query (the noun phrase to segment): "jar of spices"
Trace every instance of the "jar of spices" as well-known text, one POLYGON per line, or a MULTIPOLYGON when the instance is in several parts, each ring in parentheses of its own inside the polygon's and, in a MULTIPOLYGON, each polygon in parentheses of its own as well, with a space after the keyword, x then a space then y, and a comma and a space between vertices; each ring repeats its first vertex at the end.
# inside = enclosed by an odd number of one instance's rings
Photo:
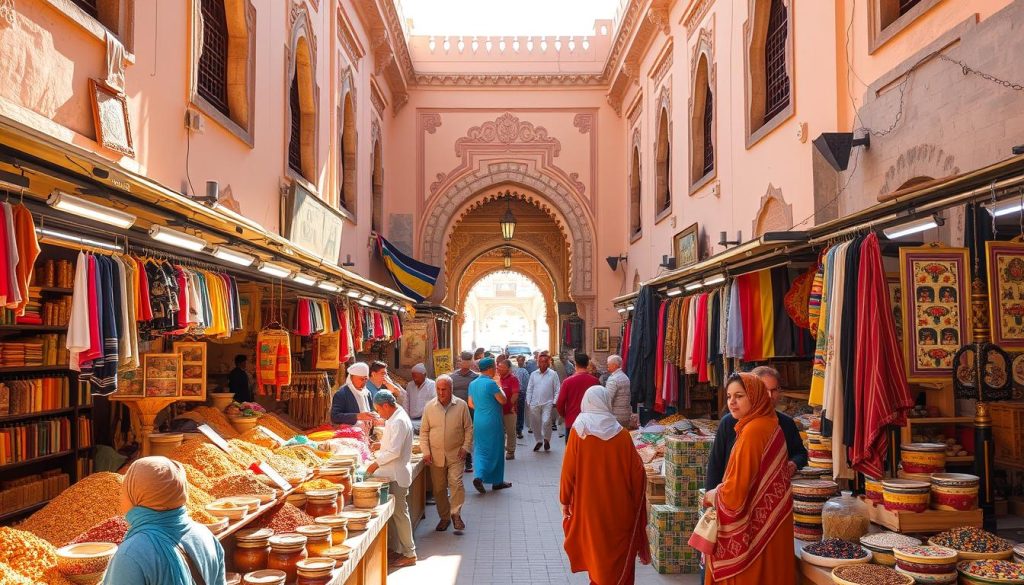
POLYGON ((296 532, 307 538, 306 550, 309 557, 322 557, 324 552, 332 546, 332 531, 331 527, 319 524, 298 526, 296 532))
POLYGON ((328 526, 332 531, 332 545, 335 546, 343 544, 348 535, 347 527, 348 519, 343 516, 325 516, 315 519, 315 523, 319 525, 328 526))
POLYGON ((315 518, 323 516, 336 515, 338 512, 338 489, 323 489, 321 490, 313 490, 306 492, 305 512, 315 518))
POLYGON ((271 548, 267 568, 282 571, 286 574, 288 583, 294 582, 297 575, 297 563, 307 558, 306 544, 307 540, 305 536, 295 533, 285 533, 270 537, 269 541, 271 548))
POLYGON ((869 510, 867 504, 852 495, 852 491, 842 491, 841 496, 833 498, 824 503, 822 510, 822 539, 834 538, 857 543, 861 537, 867 534, 870 524, 869 510))
POLYGON ((298 562, 296 585, 327 585, 331 579, 331 574, 335 567, 335 561, 328 558, 311 558, 298 562))
POLYGON ((287 576, 283 571, 277 570, 262 570, 253 572, 244 575, 243 580, 243 585, 285 585, 287 576))
POLYGON ((269 542, 270 537, 273 536, 273 531, 267 528, 242 531, 235 535, 236 546, 232 556, 234 570, 245 573, 266 569, 271 549, 269 542))

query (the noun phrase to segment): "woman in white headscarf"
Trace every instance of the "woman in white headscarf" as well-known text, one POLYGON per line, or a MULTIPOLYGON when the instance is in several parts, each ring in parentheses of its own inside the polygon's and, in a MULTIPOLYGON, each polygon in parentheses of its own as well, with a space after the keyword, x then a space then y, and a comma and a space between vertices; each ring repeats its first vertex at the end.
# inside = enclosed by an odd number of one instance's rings
POLYGON ((360 420, 372 421, 378 418, 372 407, 369 390, 366 386, 369 375, 369 366, 362 362, 358 362, 346 368, 348 376, 345 384, 334 395, 332 399, 331 416, 332 423, 354 425, 360 420))
POLYGON ((560 497, 563 513, 564 546, 573 572, 588 571, 591 583, 599 585, 618 585, 634 583, 636 558, 645 564, 651 562, 646 532, 646 472, 628 432, 618 422, 611 411, 611 394, 602 386, 592 386, 586 391, 581 404, 581 413, 572 425, 561 472, 560 497))

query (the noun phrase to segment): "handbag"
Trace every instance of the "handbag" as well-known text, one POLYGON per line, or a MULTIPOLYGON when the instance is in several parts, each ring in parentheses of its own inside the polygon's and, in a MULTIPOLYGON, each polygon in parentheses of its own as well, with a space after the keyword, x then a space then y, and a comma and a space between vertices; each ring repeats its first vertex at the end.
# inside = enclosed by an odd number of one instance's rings
POLYGON ((698 521, 688 541, 690 546, 706 555, 712 555, 717 541, 719 526, 716 509, 712 507, 707 509, 698 521))

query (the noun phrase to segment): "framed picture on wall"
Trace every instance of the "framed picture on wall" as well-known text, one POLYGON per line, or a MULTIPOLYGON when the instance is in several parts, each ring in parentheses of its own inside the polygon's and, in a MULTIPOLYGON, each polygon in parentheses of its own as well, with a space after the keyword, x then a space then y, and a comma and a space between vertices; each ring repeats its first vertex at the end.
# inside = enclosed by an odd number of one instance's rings
POLYGON ((145 397, 181 397, 181 386, 182 366, 181 355, 177 353, 151 353, 143 355, 143 365, 144 379, 143 384, 145 397))
POLYGON ((682 268, 699 262, 699 239, 698 241, 699 230, 697 222, 693 224, 675 235, 673 239, 673 251, 675 258, 675 268, 682 268))
POLYGON ((610 328, 606 327, 596 327, 594 330, 594 352, 606 352, 610 351, 610 328))
POLYGON ((131 157, 135 156, 127 107, 125 95, 107 86, 104 81, 96 79, 89 79, 90 95, 97 138, 101 146, 131 157))
POLYGON ((960 347, 971 342, 971 333, 965 312, 968 292, 969 264, 967 248, 950 248, 938 245, 900 249, 900 281, 902 290, 903 346, 908 380, 916 382, 949 380, 954 368, 954 357, 960 347))
POLYGON ((986 244, 989 304, 992 342, 1005 349, 1024 349, 1024 243, 1017 241, 1002 242, 989 240, 986 244))
POLYGON ((186 400, 206 400, 207 384, 207 346, 205 342, 173 342, 173 352, 181 356, 181 368, 182 372, 181 379, 181 399, 186 400))

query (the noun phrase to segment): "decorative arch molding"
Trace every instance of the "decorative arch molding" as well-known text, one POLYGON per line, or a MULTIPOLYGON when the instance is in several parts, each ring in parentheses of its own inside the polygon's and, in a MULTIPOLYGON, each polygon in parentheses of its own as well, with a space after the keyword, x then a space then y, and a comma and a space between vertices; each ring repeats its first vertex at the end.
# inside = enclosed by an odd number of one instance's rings
POLYGON ((304 156, 304 167, 307 159, 309 168, 304 168, 301 176, 286 165, 288 175, 294 179, 304 180, 313 192, 318 192, 315 182, 318 172, 318 152, 317 123, 319 104, 319 87, 316 80, 317 41, 312 21, 305 2, 301 1, 292 3, 289 15, 290 34, 285 86, 290 88, 291 80, 298 74, 299 99, 302 113, 302 132, 300 138, 304 156))
MULTIPOLYGON (((568 172, 553 162, 560 155, 561 143, 557 138, 550 137, 546 128, 521 119, 509 111, 480 125, 471 127, 466 134, 455 141, 455 153, 462 161, 448 173, 438 173, 435 181, 429 187, 431 197, 449 188, 477 165, 477 158, 491 158, 496 152, 507 158, 529 158, 537 160, 540 171, 568 187, 583 202, 587 186, 579 179, 579 172, 568 172)), ((432 126, 424 125, 429 133, 432 126)), ((440 125, 440 117, 433 129, 440 125)))
POLYGON ((522 199, 545 204, 568 229, 568 238, 574 259, 571 271, 571 286, 574 296, 590 298, 594 295, 593 271, 595 239, 594 221, 589 210, 572 190, 560 181, 525 163, 502 162, 490 164, 464 175, 428 202, 418 229, 419 234, 444 234, 444 237, 420 238, 420 253, 425 263, 437 265, 444 260, 449 236, 461 209, 474 201, 483 192, 502 185, 522 188, 532 192, 530 196, 519 194, 522 199))
MULTIPOLYGON (((536 241, 532 242, 521 242, 511 247, 516 251, 526 256, 543 268, 553 299, 571 299, 568 289, 567 271, 564 262, 553 253, 556 248, 549 242, 536 241)), ((453 284, 446 292, 446 296, 442 304, 457 303, 463 301, 469 290, 462 285, 466 280, 467 275, 471 274, 478 260, 501 250, 504 246, 488 242, 460 249, 457 259, 449 266, 450 274, 456 275, 453 284)))
POLYGON ((960 170, 953 154, 934 144, 923 143, 912 147, 901 153, 885 172, 884 180, 877 194, 878 201, 885 201, 892 198, 894 193, 898 192, 908 182, 920 177, 944 178, 959 174, 960 170))
POLYGON ((717 159, 713 162, 710 172, 705 172, 705 146, 708 138, 705 134, 705 119, 707 108, 711 108, 711 129, 710 144, 712 154, 717 153, 717 142, 716 131, 718 118, 714 100, 717 95, 717 64, 714 59, 714 31, 710 26, 700 28, 693 50, 691 61, 690 82, 691 90, 688 102, 689 116, 689 158, 689 172, 690 194, 693 195, 717 175, 717 159), (712 103, 707 103, 707 90, 711 91, 712 103))
POLYGON ((358 167, 358 131, 356 127, 357 113, 356 107, 357 101, 353 70, 353 65, 343 66, 339 75, 341 89, 339 102, 337 106, 338 131, 338 200, 340 208, 346 218, 354 222, 357 207, 358 167))
POLYGON ((766 193, 761 197, 759 208, 753 221, 752 232, 755 238, 772 231, 787 231, 793 227, 793 215, 792 204, 786 203, 781 189, 769 184, 766 193))

